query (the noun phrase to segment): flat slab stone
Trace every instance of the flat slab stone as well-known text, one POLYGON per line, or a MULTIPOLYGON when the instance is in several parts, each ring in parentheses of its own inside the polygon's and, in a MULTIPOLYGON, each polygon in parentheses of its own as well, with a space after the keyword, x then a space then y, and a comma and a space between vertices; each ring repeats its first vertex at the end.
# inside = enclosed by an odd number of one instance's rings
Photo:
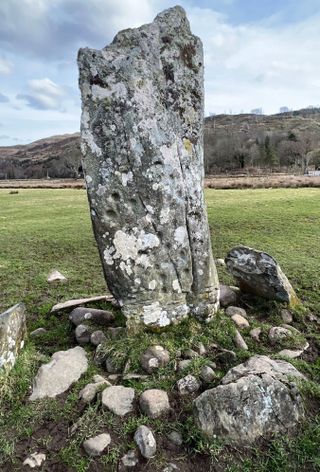
POLYGON ((26 309, 24 303, 19 303, 6 311, 0 315, 0 369, 2 368, 11 369, 15 363, 20 350, 23 348, 27 331, 26 328, 26 309))
POLYGON ((251 293, 267 299, 273 299, 281 302, 285 302, 292 306, 300 303, 295 293, 293 288, 285 275, 282 271, 279 265, 273 257, 266 253, 255 249, 244 246, 234 247, 226 256, 226 265, 229 272, 233 275, 242 291, 251 293))
POLYGON ((53 354, 50 362, 41 366, 38 371, 34 380, 32 393, 28 400, 34 401, 41 398, 48 397, 52 398, 64 392, 86 372, 88 365, 86 351, 81 347, 77 346, 77 347, 64 351, 59 351, 53 354))
POLYGON ((133 388, 126 387, 120 386, 110 386, 105 389, 102 393, 102 405, 111 411, 115 414, 119 416, 124 416, 133 410, 133 403, 135 395, 135 392, 133 388))
POLYGON ((87 298, 83 298, 70 300, 63 302, 57 304, 52 307, 51 312, 56 312, 72 308, 89 303, 99 301, 103 301, 112 302, 114 299, 114 297, 110 295, 102 295, 104 296, 99 296, 87 298))
POLYGON ((207 321, 214 316, 219 304, 219 290, 217 274, 212 254, 203 190, 203 51, 200 39, 192 34, 184 10, 178 6, 161 12, 151 24, 119 32, 111 44, 101 50, 80 49, 78 57, 82 103, 81 131, 83 164, 92 221, 108 288, 118 301, 130 325, 142 324, 156 329, 175 323, 191 314, 207 321))

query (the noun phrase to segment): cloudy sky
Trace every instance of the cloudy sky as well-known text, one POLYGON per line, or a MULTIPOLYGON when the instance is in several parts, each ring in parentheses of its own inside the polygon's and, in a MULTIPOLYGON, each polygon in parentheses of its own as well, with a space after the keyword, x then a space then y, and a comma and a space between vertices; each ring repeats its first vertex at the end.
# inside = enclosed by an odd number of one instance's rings
MULTIPOLYGON (((74 132, 79 129, 80 103, 77 81, 76 55, 79 47, 86 46, 101 48, 110 42, 119 29, 135 27, 152 20, 159 11, 175 5, 177 1, 165 0, 0 0, 0 146, 30 142, 47 136, 74 132)), ((320 104, 320 62, 318 58, 320 47, 320 0, 181 0, 180 4, 186 9, 193 31, 203 39, 205 54, 206 113, 238 113, 261 107, 265 113, 276 113, 282 105, 294 109, 320 104)))

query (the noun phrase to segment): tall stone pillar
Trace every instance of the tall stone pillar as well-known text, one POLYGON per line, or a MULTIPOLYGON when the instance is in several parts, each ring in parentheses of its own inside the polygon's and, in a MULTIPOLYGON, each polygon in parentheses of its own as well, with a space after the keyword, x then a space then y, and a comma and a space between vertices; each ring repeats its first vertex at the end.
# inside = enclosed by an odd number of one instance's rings
POLYGON ((153 327, 164 327, 189 315, 209 320, 218 308, 218 280, 212 254, 203 190, 203 54, 201 40, 192 34, 184 10, 180 7, 173 7, 159 14, 151 24, 119 32, 110 45, 101 50, 80 49, 78 59, 82 100, 82 113, 81 128, 83 163, 93 226, 108 287, 120 304, 129 324, 140 323, 153 327))

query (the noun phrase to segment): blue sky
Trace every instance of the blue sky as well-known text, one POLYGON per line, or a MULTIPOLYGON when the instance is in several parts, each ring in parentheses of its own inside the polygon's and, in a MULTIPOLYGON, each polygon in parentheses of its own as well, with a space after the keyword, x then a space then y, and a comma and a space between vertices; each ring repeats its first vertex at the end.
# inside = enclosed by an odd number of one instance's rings
MULTIPOLYGON (((101 48, 108 44, 120 29, 137 26, 151 21, 159 11, 175 5, 177 1, 143 0, 0 0, 0 146, 29 142, 48 136, 79 131, 80 102, 77 84, 78 76, 76 61, 77 49, 82 46, 101 48)), ((261 107, 265 113, 276 113, 282 105, 294 109, 320 104, 320 62, 318 58, 320 47, 320 0, 184 0, 179 3, 186 9, 193 32, 201 37, 204 44, 205 58, 205 113, 238 113, 261 107)))

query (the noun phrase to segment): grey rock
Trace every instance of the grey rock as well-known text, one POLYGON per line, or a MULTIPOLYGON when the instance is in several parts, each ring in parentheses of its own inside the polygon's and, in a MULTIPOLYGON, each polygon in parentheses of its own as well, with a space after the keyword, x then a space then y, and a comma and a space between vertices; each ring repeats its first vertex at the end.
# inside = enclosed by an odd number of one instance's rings
POLYGON ((24 460, 23 465, 27 465, 31 468, 41 467, 41 465, 45 462, 46 458, 46 454, 42 453, 35 452, 31 454, 24 460))
POLYGON ((214 371, 211 367, 207 366, 203 366, 201 370, 200 377, 203 382, 208 383, 212 382, 216 377, 216 375, 214 371))
POLYGON ((148 379, 148 375, 143 375, 135 373, 128 373, 122 376, 123 381, 124 380, 138 380, 136 379, 144 380, 148 379))
POLYGON ((281 317, 284 323, 291 323, 293 321, 293 317, 290 311, 286 309, 282 309, 281 312, 281 317))
POLYGON ((203 343, 198 343, 198 346, 197 344, 196 349, 198 353, 200 356, 204 356, 207 352, 207 350, 203 343))
POLYGON ((242 308, 234 306, 228 306, 225 312, 227 316, 229 316, 231 317, 235 315, 239 315, 245 318, 247 318, 247 314, 245 310, 242 308))
POLYGON ((192 349, 187 349, 183 351, 182 356, 183 358, 188 359, 193 359, 199 357, 199 353, 192 349))
POLYGON ((47 280, 48 283, 53 283, 58 282, 63 283, 67 282, 67 278, 62 274, 59 271, 55 270, 51 272, 48 277, 47 280))
POLYGON ((64 351, 60 351, 53 354, 50 362, 41 366, 36 375, 33 384, 33 390, 29 400, 35 400, 47 397, 55 397, 64 392, 85 373, 88 367, 87 356, 85 350, 81 347, 77 346, 77 347, 64 351))
POLYGON ((108 357, 105 361, 105 367, 108 373, 113 374, 117 374, 121 373, 121 367, 117 365, 115 361, 112 357, 108 357))
POLYGON ((227 306, 235 304, 237 301, 237 293, 228 286, 226 285, 220 284, 220 292, 219 296, 220 304, 223 307, 227 307, 227 306))
POLYGON ((248 292, 268 299, 272 299, 287 303, 292 306, 297 305, 299 301, 290 283, 278 264, 275 259, 266 253, 244 246, 239 246, 232 249, 226 256, 226 264, 229 271, 235 278, 239 285, 240 289, 244 292, 248 292))
POLYGON ((26 311, 24 303, 19 303, 0 314, 0 371, 3 367, 8 370, 13 367, 20 351, 23 348, 27 331, 26 328, 26 311))
POLYGON ((286 328, 280 327, 271 327, 269 331, 268 337, 271 343, 275 343, 292 336, 292 331, 286 328))
POLYGON ((98 456, 102 454, 110 443, 111 443, 111 438, 110 434, 106 433, 103 433, 96 436, 86 440, 83 442, 83 446, 86 452, 89 456, 98 456))
POLYGON ((111 411, 115 414, 119 416, 124 416, 133 410, 133 403, 135 395, 135 392, 133 388, 126 387, 120 386, 113 386, 105 388, 102 393, 102 405, 111 411))
POLYGON ((147 459, 154 457, 156 452, 156 441, 154 436, 151 430, 147 426, 141 425, 136 431, 134 435, 134 439, 140 451, 141 455, 147 459))
POLYGON ((211 319, 218 308, 218 279, 212 255, 203 191, 203 57, 201 40, 192 34, 184 10, 180 7, 173 7, 159 14, 153 23, 134 29, 128 29, 118 33, 111 44, 102 50, 80 49, 78 57, 82 103, 81 129, 83 164, 93 225, 108 287, 120 304, 129 325, 135 326, 140 323, 152 327, 163 327, 180 320, 191 314, 202 319, 211 319))
POLYGON ((139 400, 140 408, 143 413, 151 418, 157 418, 167 413, 170 409, 170 405, 168 395, 165 391, 157 389, 151 389, 144 391, 141 395, 139 400))
POLYGON ((286 349, 279 351, 277 354, 277 356, 286 357, 292 359, 294 359, 300 357, 304 351, 305 350, 295 350, 286 349))
POLYGON ((246 328, 250 326, 248 320, 242 316, 238 314, 234 314, 236 315, 231 316, 231 318, 236 325, 241 329, 242 328, 246 328))
POLYGON ((250 334, 251 338, 257 342, 260 342, 260 336, 262 332, 262 329, 259 327, 255 328, 254 327, 251 331, 250 329, 250 334))
POLYGON ((135 451, 134 449, 129 451, 121 458, 120 462, 120 466, 125 469, 128 468, 132 468, 139 464, 139 459, 136 449, 135 451))
POLYGON ((94 358, 94 364, 100 367, 104 366, 104 363, 105 365, 107 355, 103 346, 103 344, 99 344, 96 348, 94 358))
POLYGON ((236 330, 234 338, 234 342, 235 344, 239 349, 248 350, 248 347, 245 341, 241 335, 238 330, 236 330))
POLYGON ((282 324, 281 327, 287 329, 293 333, 294 334, 302 335, 301 334, 301 332, 296 328, 290 325, 286 324, 282 324))
POLYGON ((148 348, 142 355, 140 360, 142 368, 148 373, 150 374, 157 370, 160 367, 162 367, 168 364, 170 359, 170 355, 168 351, 159 345, 155 345, 148 348))
POLYGON ((233 351, 224 349, 216 355, 215 359, 223 365, 226 366, 233 363, 237 358, 237 356, 235 352, 233 351))
POLYGON ((78 344, 82 345, 87 344, 90 342, 91 334, 92 331, 90 327, 89 327, 85 325, 81 324, 77 326, 75 330, 75 336, 78 343, 78 344))
POLYGON ((100 325, 107 326, 114 322, 114 315, 111 311, 95 309, 93 308, 80 307, 76 308, 70 313, 69 318, 73 324, 77 326, 81 324, 86 321, 89 321, 95 324, 100 325))
POLYGON ((180 395, 184 395, 194 393, 199 390, 199 389, 201 385, 199 381, 192 375, 187 375, 177 381, 177 388, 180 395))
POLYGON ((103 331, 99 330, 92 332, 91 336, 90 337, 90 342, 95 346, 97 346, 102 343, 106 341, 107 338, 106 337, 103 331))
POLYGON ((226 266, 225 261, 224 259, 220 258, 216 259, 217 266, 218 265, 222 267, 225 267, 226 266))
POLYGON ((109 382, 105 379, 101 381, 87 384, 79 393, 79 397, 83 402, 88 403, 92 402, 95 398, 98 392, 103 390, 107 386, 111 386, 111 383, 109 382))
POLYGON ((81 305, 98 301, 105 301, 110 302, 114 301, 114 300, 113 296, 107 295, 102 295, 104 296, 99 296, 87 298, 75 299, 65 301, 57 304, 52 307, 51 312, 56 312, 61 311, 79 306, 80 305, 81 305))
POLYGON ((30 337, 38 337, 42 336, 42 335, 47 333, 47 330, 45 328, 41 327, 38 328, 30 333, 30 337))
POLYGON ((173 472, 181 470, 173 463, 170 463, 166 465, 162 470, 162 472, 173 472))
POLYGON ((179 432, 175 431, 171 431, 167 436, 168 440, 176 446, 180 446, 183 444, 183 440, 182 436, 179 432))
POLYGON ((292 375, 300 378, 304 377, 290 364, 283 361, 275 361, 265 356, 254 356, 244 363, 230 370, 222 380, 219 386, 204 392, 194 401, 194 412, 196 423, 205 435, 221 439, 227 442, 242 444, 252 443, 260 437, 268 437, 278 432, 286 432, 294 427, 303 418, 304 410, 301 398, 295 386, 289 381, 292 375))
POLYGON ((181 371, 185 369, 191 365, 192 361, 192 359, 185 359, 180 361, 179 360, 178 367, 178 371, 181 371))

